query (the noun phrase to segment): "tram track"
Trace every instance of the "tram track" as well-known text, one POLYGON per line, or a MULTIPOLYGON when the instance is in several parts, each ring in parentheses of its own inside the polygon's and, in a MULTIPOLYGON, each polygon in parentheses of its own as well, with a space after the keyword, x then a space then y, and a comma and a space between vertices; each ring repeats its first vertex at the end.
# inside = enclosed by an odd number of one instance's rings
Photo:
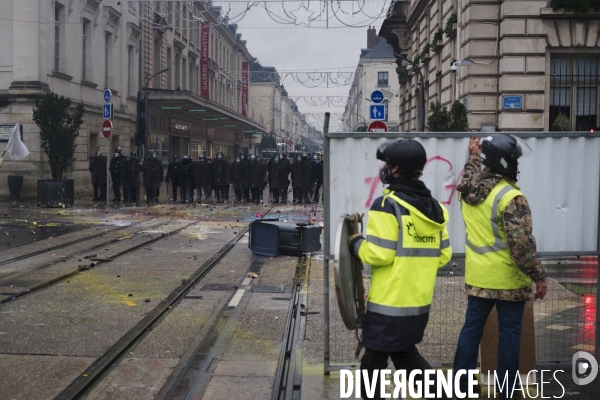
POLYGON ((146 221, 142 221, 140 222, 135 222, 129 225, 119 227, 108 232, 103 232, 81 238, 77 239, 64 243, 54 246, 39 250, 23 255, 0 261, 0 266, 1 266, 16 262, 23 261, 27 259, 53 251, 63 249, 70 246, 77 244, 100 237, 109 233, 113 233, 127 229, 136 226, 146 221))
MULTIPOLYGON (((38 292, 43 289, 46 288, 80 273, 87 271, 105 263, 109 261, 95 261, 82 270, 77 269, 37 284, 22 291, 12 294, 5 298, 0 300, 0 305, 3 304, 14 301, 25 296, 38 292)), ((113 260, 156 242, 166 237, 176 234, 189 227, 196 224, 198 222, 192 222, 175 230, 154 238, 144 241, 143 242, 128 248, 111 256, 111 260, 113 260)), ((165 225, 165 223, 161 222, 148 229, 154 229, 161 225, 165 225)), ((46 267, 54 265, 53 263, 45 266, 46 267)), ((120 239, 114 239, 115 242, 120 239)), ((1 284, 4 281, 0 281, 1 284)))
MULTIPOLYGON (((180 301, 184 299, 187 295, 224 258, 245 235, 249 230, 248 226, 239 232, 236 236, 216 252, 197 269, 187 279, 145 316, 142 320, 126 333, 111 347, 82 373, 57 396, 54 400, 67 400, 83 398, 91 392, 126 356, 134 348, 146 337, 148 333, 155 329, 180 301)), ((150 241, 135 247, 139 248, 148 245, 150 241)), ((177 230, 178 232, 194 224, 190 224, 177 230)), ((163 238, 159 237, 152 240, 153 242, 163 238)), ((265 213, 265 215, 273 209, 269 208, 265 213)))

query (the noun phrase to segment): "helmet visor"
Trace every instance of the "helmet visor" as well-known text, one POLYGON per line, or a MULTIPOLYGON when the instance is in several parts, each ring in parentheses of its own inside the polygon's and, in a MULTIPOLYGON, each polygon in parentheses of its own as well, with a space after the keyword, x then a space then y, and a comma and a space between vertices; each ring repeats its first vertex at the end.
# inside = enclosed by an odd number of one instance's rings
POLYGON ((520 158, 526 158, 530 156, 533 152, 533 151, 529 145, 522 139, 513 135, 511 135, 516 141, 517 142, 517 146, 514 151, 516 155, 520 158))

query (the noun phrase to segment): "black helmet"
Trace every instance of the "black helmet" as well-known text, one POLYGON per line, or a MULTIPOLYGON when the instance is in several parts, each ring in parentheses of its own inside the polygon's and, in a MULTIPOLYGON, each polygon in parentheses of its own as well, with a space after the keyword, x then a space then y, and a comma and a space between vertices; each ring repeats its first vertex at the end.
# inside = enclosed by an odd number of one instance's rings
POLYGON ((377 150, 377 159, 381 160, 389 164, 398 166, 401 171, 408 172, 417 172, 423 170, 427 159, 426 152, 423 146, 417 141, 410 139, 401 139, 397 141, 383 143, 377 150))
POLYGON ((510 135, 502 133, 496 133, 484 138, 481 145, 482 157, 483 164, 494 171, 507 177, 516 183, 518 172, 518 158, 523 155, 523 149, 521 143, 514 137, 510 135))

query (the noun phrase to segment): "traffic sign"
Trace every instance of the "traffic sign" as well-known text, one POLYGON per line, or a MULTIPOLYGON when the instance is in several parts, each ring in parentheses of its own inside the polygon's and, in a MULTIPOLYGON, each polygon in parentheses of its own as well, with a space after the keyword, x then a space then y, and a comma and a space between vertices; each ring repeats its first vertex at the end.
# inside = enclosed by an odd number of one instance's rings
POLYGON ((373 121, 368 127, 368 132, 380 133, 387 132, 388 132, 388 130, 387 126, 384 122, 380 121, 373 121))
POLYGON ((370 105, 370 113, 369 111, 370 120, 378 120, 380 121, 385 119, 385 105, 381 105, 378 104, 374 105, 370 105))
POLYGON ((107 103, 109 103, 111 99, 112 95, 112 93, 110 89, 105 89, 103 93, 104 102, 107 103))
POLYGON ((371 95, 371 99, 373 102, 378 104, 383 102, 385 97, 384 96, 383 92, 379 90, 374 90, 371 95))
POLYGON ((103 104, 103 119, 107 120, 109 119, 113 119, 114 115, 114 107, 113 103, 103 104))
POLYGON ((102 125, 102 133, 104 137, 104 138, 109 139, 112 133, 113 126, 111 120, 104 120, 103 124, 102 125))

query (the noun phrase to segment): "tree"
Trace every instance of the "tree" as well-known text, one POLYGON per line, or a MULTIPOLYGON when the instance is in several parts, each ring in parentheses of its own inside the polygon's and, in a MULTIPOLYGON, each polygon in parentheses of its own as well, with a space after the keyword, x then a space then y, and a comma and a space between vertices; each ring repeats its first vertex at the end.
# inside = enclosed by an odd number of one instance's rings
POLYGON ((468 132, 469 128, 467 113, 465 106, 459 101, 454 101, 451 108, 450 113, 450 121, 448 131, 457 132, 468 132))
POLYGON ((277 145, 276 140, 273 134, 263 134, 261 140, 259 147, 261 151, 269 149, 277 149, 277 145))
POLYGON ((566 116, 562 113, 559 112, 552 124, 550 131, 570 131, 571 129, 571 125, 570 121, 567 116, 566 116))
POLYGON ((79 129, 83 122, 84 105, 79 104, 75 107, 75 111, 71 114, 68 110, 71 104, 71 100, 63 96, 59 96, 52 92, 36 99, 36 105, 33 111, 33 120, 40 129, 41 146, 47 155, 50 166, 53 179, 65 179, 68 169, 75 160, 74 156, 76 145, 76 140, 79 135, 79 129))
POLYGON ((431 132, 445 132, 449 130, 448 128, 450 123, 450 115, 446 108, 447 107, 442 107, 441 102, 438 101, 430 103, 431 115, 428 116, 427 123, 427 130, 431 132))

